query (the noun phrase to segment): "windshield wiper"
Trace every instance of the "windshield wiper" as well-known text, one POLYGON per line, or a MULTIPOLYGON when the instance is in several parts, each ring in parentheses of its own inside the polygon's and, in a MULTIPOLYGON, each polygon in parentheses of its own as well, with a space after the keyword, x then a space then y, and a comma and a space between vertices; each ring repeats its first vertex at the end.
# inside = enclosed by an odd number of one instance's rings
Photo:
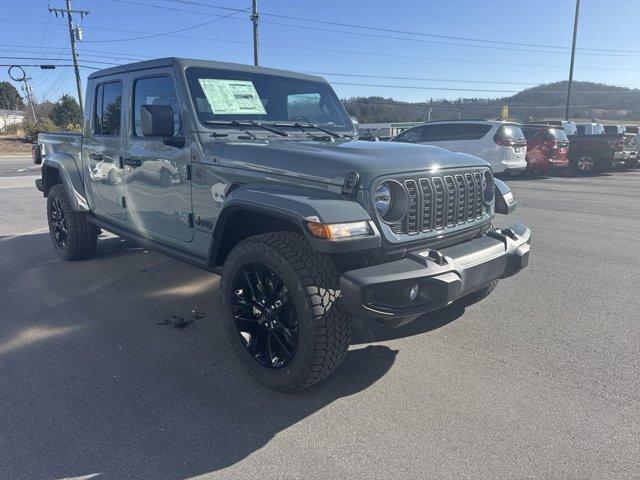
POLYGON ((288 137, 289 133, 263 124, 263 123, 257 121, 251 120, 247 122, 251 124, 251 125, 256 126, 277 134, 281 136, 288 137))
POLYGON ((252 139, 256 140, 259 138, 255 134, 248 130, 244 128, 245 125, 235 120, 230 121, 216 120, 208 120, 203 123, 210 125, 223 125, 236 127, 240 129, 244 133, 250 136, 252 139))
POLYGON ((250 135, 256 138, 254 134, 244 128, 248 126, 255 126, 279 135, 284 137, 288 137, 289 133, 267 126, 258 121, 250 120, 246 122, 242 122, 235 120, 228 121, 226 120, 208 120, 204 123, 212 125, 227 125, 239 128, 250 135))
POLYGON ((344 138, 344 135, 339 133, 328 130, 318 126, 317 124, 306 123, 295 122, 293 125, 300 128, 304 129, 305 128, 312 128, 323 132, 336 138, 344 138))

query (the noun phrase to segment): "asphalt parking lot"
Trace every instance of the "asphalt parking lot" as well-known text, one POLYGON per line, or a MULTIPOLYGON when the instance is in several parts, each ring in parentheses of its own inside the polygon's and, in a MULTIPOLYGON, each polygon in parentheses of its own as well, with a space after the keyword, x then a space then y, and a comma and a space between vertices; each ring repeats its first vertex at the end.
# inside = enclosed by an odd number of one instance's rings
POLYGON ((183 478, 431 478, 456 479, 573 478, 588 479, 637 478, 640 471, 640 318, 638 295, 640 280, 640 171, 619 171, 581 179, 567 172, 549 177, 508 181, 521 205, 512 217, 498 217, 500 226, 520 219, 533 229, 531 265, 518 276, 502 281, 490 298, 465 310, 451 308, 395 330, 357 323, 354 343, 341 370, 326 381, 298 395, 277 394, 258 385, 241 371, 231 354, 218 319, 217 277, 112 236, 102 237, 95 259, 70 264, 56 257, 45 226, 45 201, 32 184, 36 173, 28 158, 0 158, 0 479, 98 478, 174 479, 183 478))

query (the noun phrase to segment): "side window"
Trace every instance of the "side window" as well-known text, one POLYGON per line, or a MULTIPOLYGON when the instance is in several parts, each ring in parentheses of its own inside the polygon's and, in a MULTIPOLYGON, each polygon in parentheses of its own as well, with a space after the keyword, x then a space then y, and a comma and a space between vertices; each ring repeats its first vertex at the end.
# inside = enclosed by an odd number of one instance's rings
POLYGON ((287 118, 293 121, 297 120, 306 121, 314 123, 326 123, 329 113, 327 107, 322 103, 322 99, 320 93, 303 93, 299 94, 292 94, 287 96, 287 118))
POLYGON ((491 125, 481 124, 465 124, 464 127, 465 127, 462 133, 465 139, 474 140, 483 138, 492 128, 491 125))
POLYGON ((179 106, 174 87, 171 77, 165 76, 143 78, 135 81, 134 88, 134 111, 133 124, 135 136, 142 136, 141 121, 141 105, 166 105, 171 106, 173 110, 174 130, 174 136, 181 135, 181 126, 179 106))
POLYGON ((113 83, 100 84, 96 88, 94 107, 94 134, 112 136, 117 136, 121 134, 122 98, 122 82, 111 82, 113 83))
POLYGON ((415 143, 421 141, 422 131, 427 127, 417 127, 406 130, 399 135, 393 140, 399 142, 411 143, 415 143))
POLYGON ((424 130, 421 140, 423 142, 442 141, 449 140, 451 124, 436 124, 430 126, 424 130))

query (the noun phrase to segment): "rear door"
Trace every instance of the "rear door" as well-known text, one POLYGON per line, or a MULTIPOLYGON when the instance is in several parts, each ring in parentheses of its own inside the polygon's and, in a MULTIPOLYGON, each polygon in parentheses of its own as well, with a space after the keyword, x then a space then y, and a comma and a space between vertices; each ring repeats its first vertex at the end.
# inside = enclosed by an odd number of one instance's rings
POLYGON ((84 140, 82 149, 83 163, 86 167, 85 175, 92 210, 96 216, 124 221, 127 214, 123 204, 124 190, 122 172, 119 163, 120 158, 123 154, 123 135, 122 131, 123 119, 122 101, 123 83, 120 77, 105 77, 97 79, 93 87, 91 111, 91 136, 84 140))
POLYGON ((137 227, 149 233, 151 237, 189 241, 193 239, 191 184, 189 177, 190 149, 186 139, 180 113, 180 102, 177 96, 171 68, 149 70, 130 74, 131 86, 131 118, 129 123, 124 162, 125 168, 125 191, 127 207, 132 220, 137 227), (174 127, 174 136, 170 138, 147 137, 143 136, 141 126, 141 109, 142 105, 168 105, 173 109, 174 127))

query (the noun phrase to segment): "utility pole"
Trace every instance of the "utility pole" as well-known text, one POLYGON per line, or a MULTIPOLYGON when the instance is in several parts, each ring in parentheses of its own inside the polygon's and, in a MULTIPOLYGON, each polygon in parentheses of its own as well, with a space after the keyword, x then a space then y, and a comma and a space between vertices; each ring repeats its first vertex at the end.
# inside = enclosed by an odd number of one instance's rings
POLYGON ((259 44, 258 29, 259 15, 257 9, 257 0, 252 0, 252 13, 250 17, 253 24, 253 38, 254 60, 254 65, 257 66, 259 65, 259 44))
POLYGON ((57 18, 59 12, 64 19, 65 13, 66 13, 70 38, 72 58, 75 72, 77 90, 79 105, 82 111, 84 110, 83 105, 83 101, 82 88, 80 76, 78 56, 76 48, 76 41, 80 41, 82 38, 82 29, 77 24, 74 28, 72 14, 75 13, 79 14, 82 19, 91 12, 84 10, 73 10, 71 7, 71 0, 66 0, 66 8, 63 9, 48 7, 49 12, 54 13, 57 18))
POLYGON ((431 122, 433 109, 432 105, 433 99, 431 98, 429 102, 428 111, 428 122, 431 122))
POLYGON ((573 35, 571 55, 569 77, 568 83, 567 98, 565 114, 565 120, 569 121, 569 116, 570 100, 573 77, 574 64, 576 45, 577 32, 579 16, 580 0, 576 0, 576 4, 574 22, 573 35))
POLYGON ((37 119, 36 117, 34 105, 33 92, 32 87, 27 83, 31 78, 25 76, 23 80, 24 85, 22 88, 25 93, 27 100, 30 105, 34 123, 37 123, 37 119))

